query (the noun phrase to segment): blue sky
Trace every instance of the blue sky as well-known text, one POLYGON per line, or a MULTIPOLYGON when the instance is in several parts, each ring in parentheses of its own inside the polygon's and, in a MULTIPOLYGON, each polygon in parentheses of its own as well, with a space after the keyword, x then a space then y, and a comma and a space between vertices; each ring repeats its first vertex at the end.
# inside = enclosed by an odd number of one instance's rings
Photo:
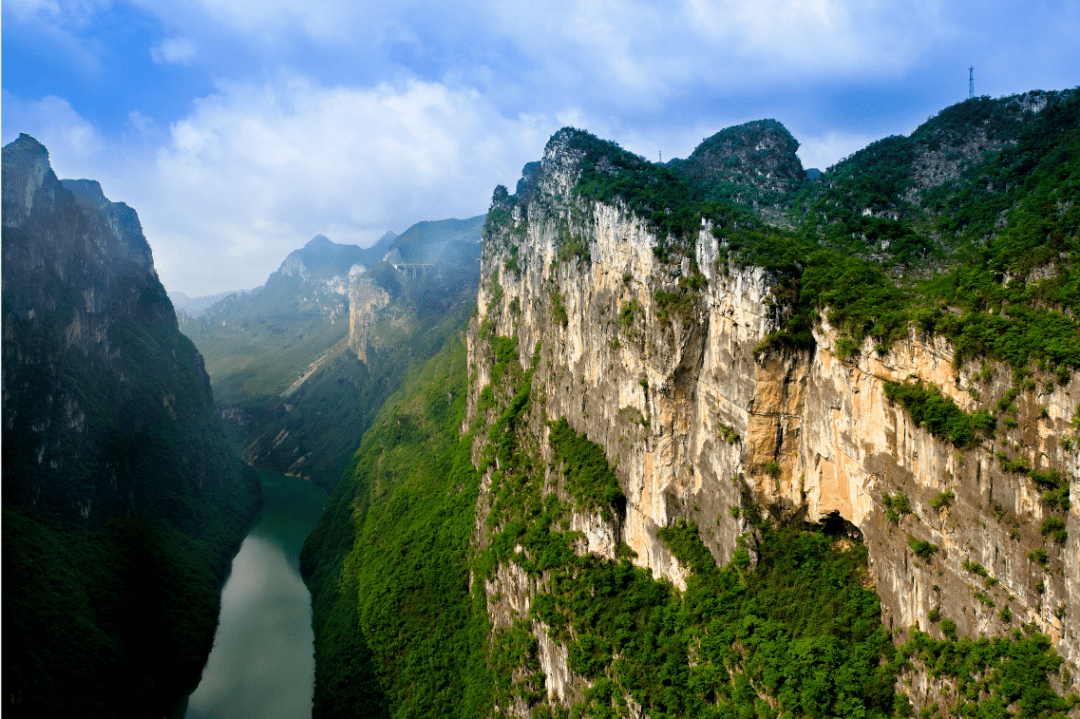
POLYGON ((548 136, 566 124, 582 127, 649 158, 686 157, 703 138, 731 124, 770 116, 783 122, 801 143, 803 165, 824 168, 881 136, 908 133, 940 109, 967 97, 968 65, 975 65, 976 93, 995 96, 1080 85, 1080 4, 1073 2, 946 2, 942 0, 689 0, 664 3, 627 0, 564 0, 371 3, 313 0, 5 0, 2 5, 2 139, 5 144, 26 131, 48 146, 57 175, 98 179, 111 200, 127 202, 139 212, 165 287, 196 295, 261 284, 287 254, 321 231, 337 242, 371 243, 388 229, 400 232, 415 221, 482 214, 497 183, 513 187, 524 163, 539 158, 548 136))

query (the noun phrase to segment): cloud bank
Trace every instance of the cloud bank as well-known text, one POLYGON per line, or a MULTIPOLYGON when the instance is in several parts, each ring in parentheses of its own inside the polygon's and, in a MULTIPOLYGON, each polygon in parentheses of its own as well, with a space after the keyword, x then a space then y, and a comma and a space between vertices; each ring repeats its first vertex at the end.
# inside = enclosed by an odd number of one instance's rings
POLYGON ((125 201, 138 210, 165 286, 193 294, 206 294, 228 288, 261 284, 289 252, 320 232, 336 241, 368 245, 389 228, 399 231, 421 219, 473 216, 486 211, 494 185, 514 183, 524 163, 537 157, 558 121, 529 117, 505 118, 475 91, 416 81, 372 88, 324 87, 304 77, 284 76, 261 84, 223 83, 215 94, 196 101, 192 114, 172 124, 161 145, 152 151, 135 125, 125 141, 108 141, 59 97, 30 103, 5 98, 5 109, 20 114, 26 125, 38 127, 38 137, 48 148, 59 176, 97 178, 112 201, 125 201))

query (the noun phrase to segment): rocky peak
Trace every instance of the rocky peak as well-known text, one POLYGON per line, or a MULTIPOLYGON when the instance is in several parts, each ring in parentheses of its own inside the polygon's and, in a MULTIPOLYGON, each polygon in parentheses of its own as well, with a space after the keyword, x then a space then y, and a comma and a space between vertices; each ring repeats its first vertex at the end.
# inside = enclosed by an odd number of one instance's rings
POLYGON ((332 250, 334 243, 324 235, 318 234, 304 246, 304 250, 320 250, 327 251, 332 250))
POLYGON ((355 245, 336 244, 320 233, 312 239, 302 248, 291 252, 283 262, 275 275, 271 275, 271 281, 276 278, 297 277, 303 281, 329 281, 336 277, 347 277, 353 266, 362 264, 361 249, 355 245))
POLYGON ((104 196, 97 182, 81 181, 74 183, 78 196, 58 180, 49 163, 48 151, 34 138, 24 134, 3 148, 3 184, 4 266, 33 268, 32 272, 4 272, 5 297, 19 296, 39 315, 65 304, 64 298, 50 294, 60 289, 53 278, 61 278, 69 284, 83 287, 87 295, 83 304, 85 312, 95 316, 107 312, 113 315, 153 309, 153 313, 174 324, 176 319, 171 310, 156 305, 138 306, 138 293, 155 283, 152 254, 135 211, 123 203, 112 203, 104 196))
POLYGON ((35 203, 52 199, 51 196, 39 197, 39 192, 45 183, 45 178, 52 173, 47 149, 32 137, 26 134, 20 134, 19 138, 4 148, 2 169, 5 180, 3 184, 2 200, 3 226, 14 227, 24 223, 34 208, 35 203))
POLYGON ((527 204, 535 189, 541 170, 541 162, 529 162, 524 167, 522 171, 522 176, 519 180, 516 187, 516 195, 520 204, 527 204))
POLYGON ((98 209, 109 203, 98 181, 83 179, 76 180, 66 179, 60 182, 65 188, 72 192, 76 200, 80 205, 90 209, 98 209))
POLYGON ((572 127, 565 127, 552 136, 546 146, 537 176, 537 183, 551 185, 546 188, 551 194, 569 196, 577 183, 582 171, 581 165, 587 156, 586 148, 592 142, 599 141, 589 133, 572 127))
POLYGON ((769 190, 790 191, 802 183, 807 175, 796 153, 800 144, 780 122, 770 119, 763 119, 724 129, 703 141, 686 160, 673 160, 669 165, 696 186, 708 187, 718 182, 738 183, 769 190))

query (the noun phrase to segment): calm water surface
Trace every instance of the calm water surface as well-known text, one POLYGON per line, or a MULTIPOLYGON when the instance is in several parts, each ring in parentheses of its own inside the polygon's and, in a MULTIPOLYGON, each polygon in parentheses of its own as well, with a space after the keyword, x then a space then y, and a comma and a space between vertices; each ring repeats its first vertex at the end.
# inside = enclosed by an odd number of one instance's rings
POLYGON ((310 719, 314 673, 310 596, 299 574, 299 556, 304 540, 317 522, 328 495, 304 480, 262 472, 265 506, 259 522, 243 542, 223 591, 220 622, 201 682, 189 699, 185 719, 310 719))

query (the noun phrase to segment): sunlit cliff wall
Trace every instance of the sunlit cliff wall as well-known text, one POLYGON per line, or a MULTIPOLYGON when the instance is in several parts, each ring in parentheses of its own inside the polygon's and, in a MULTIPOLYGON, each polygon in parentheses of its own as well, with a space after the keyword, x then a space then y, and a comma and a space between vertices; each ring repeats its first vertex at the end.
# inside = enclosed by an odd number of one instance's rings
MULTIPOLYGON (((1068 539, 1062 545, 1041 534, 1045 507, 1031 478, 1002 468, 998 452, 1069 476, 1073 498, 1080 496, 1080 454, 1062 444, 1080 400, 1080 378, 1061 384, 1040 376, 1019 395, 1016 428, 999 427, 995 438, 974 449, 960 449, 917 426, 903 407, 884 396, 885 381, 923 380, 934 384, 968 411, 996 402, 1014 385, 1009 368, 991 363, 992 380, 979 379, 980 365, 952 366, 953 350, 944 339, 914 333, 880 353, 868 342, 845 360, 837 349, 837 332, 825 322, 816 327, 813 350, 754 350, 782 322, 782 305, 766 270, 730 263, 724 237, 702 226, 691 258, 662 262, 654 251, 660 241, 645 222, 618 203, 606 204, 574 197, 581 159, 564 130, 549 142, 539 171, 526 178, 515 197, 497 190, 485 237, 478 305, 468 338, 472 385, 466 428, 477 414, 480 394, 491 379, 492 352, 480 333, 486 322, 498 336, 517 336, 520 363, 528 368, 538 345, 531 395, 552 420, 562 416, 604 449, 628 499, 624 518, 575 515, 574 527, 586 535, 582 549, 613 558, 620 540, 637 552, 634 562, 684 587, 686 573, 655 533, 680 517, 695 521, 718 563, 729 561, 748 521, 730 508, 758 503, 780 522, 801 516, 811 523, 837 515, 856 528, 869 550, 872 578, 881 599, 883 623, 902 637, 912 624, 934 633, 928 614, 934 609, 955 621, 961 634, 997 636, 1016 627, 998 619, 1002 607, 1051 636, 1060 655, 1073 662, 1080 658, 1080 511, 1075 504, 1065 517, 1068 539), (673 291, 699 268, 706 281, 686 313, 661 311, 655 292, 673 291), (901 492, 909 498, 912 511, 889 522, 883 497, 901 492), (927 561, 914 554, 910 539, 930 541, 941 549, 927 561), (949 490, 955 497, 936 510, 930 500, 949 490), (1045 568, 1028 556, 1040 548, 1049 554, 1045 568), (988 579, 965 569, 964 562, 986 568, 988 579), (584 251, 561 253, 573 241, 584 251)), ((488 590, 490 611, 496 627, 525 616, 536 583, 510 565, 501 567, 488 590)), ((574 692, 562 648, 537 627, 549 697, 561 701, 574 692)), ((543 423, 532 424, 538 448, 550 455, 543 423)), ((483 527, 485 507, 482 495, 476 522, 483 527)))

